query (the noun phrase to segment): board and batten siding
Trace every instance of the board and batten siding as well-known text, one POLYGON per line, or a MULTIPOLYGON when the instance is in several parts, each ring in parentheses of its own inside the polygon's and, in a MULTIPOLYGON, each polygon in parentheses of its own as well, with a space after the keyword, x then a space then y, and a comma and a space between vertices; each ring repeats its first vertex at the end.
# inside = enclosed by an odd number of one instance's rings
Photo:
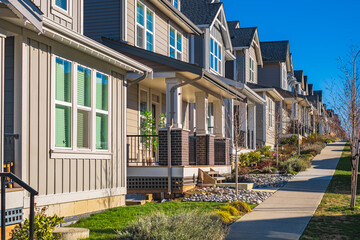
POLYGON ((59 24, 72 30, 76 32, 81 33, 83 32, 83 1, 85 0, 71 0, 71 5, 69 9, 69 15, 61 14, 59 14, 54 8, 52 3, 56 1, 50 0, 31 0, 35 5, 39 7, 39 9, 43 12, 44 16, 59 24))
POLYGON ((125 124, 126 108, 126 94, 123 77, 117 68, 112 69, 110 65, 72 49, 39 37, 40 41, 30 38, 24 39, 24 64, 26 69, 23 88, 23 128, 25 132, 22 132, 22 145, 23 178, 29 185, 38 190, 40 196, 48 195, 91 191, 96 190, 126 188, 126 128, 125 124), (67 153, 60 157, 63 153, 56 153, 52 158, 51 147, 51 94, 52 58, 53 53, 77 63, 109 74, 110 87, 109 92, 110 97, 109 112, 111 131, 109 146, 111 152, 102 154, 96 153, 81 153, 80 151, 67 153))

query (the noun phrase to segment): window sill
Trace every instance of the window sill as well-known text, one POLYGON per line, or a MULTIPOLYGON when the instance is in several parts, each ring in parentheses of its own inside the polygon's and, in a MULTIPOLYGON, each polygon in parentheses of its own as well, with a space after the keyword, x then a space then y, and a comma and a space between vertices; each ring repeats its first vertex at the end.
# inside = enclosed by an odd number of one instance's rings
POLYGON ((51 14, 52 14, 63 19, 68 22, 72 23, 72 17, 65 11, 56 7, 51 7, 51 14))
POLYGON ((89 150, 76 150, 78 151, 70 150, 58 149, 54 149, 50 151, 50 158, 53 159, 59 158, 68 159, 111 159, 112 155, 112 153, 108 151, 103 151, 99 150, 94 152, 89 150))

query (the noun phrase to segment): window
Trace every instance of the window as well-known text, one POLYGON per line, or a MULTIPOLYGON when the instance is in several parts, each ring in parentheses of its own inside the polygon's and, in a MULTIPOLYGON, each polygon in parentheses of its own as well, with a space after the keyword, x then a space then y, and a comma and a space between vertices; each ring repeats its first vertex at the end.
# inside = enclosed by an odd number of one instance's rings
POLYGON ((288 90, 290 89, 290 86, 288 86, 287 81, 287 73, 285 67, 283 70, 283 78, 282 76, 283 80, 283 89, 288 90))
POLYGON ((57 58, 56 61, 55 72, 56 76, 55 89, 55 144, 56 147, 64 147, 68 148, 71 147, 71 118, 72 106, 71 87, 72 83, 71 78, 72 78, 72 74, 71 70, 72 66, 70 62, 57 58))
POLYGON ((268 102, 268 106, 269 122, 269 127, 273 127, 273 115, 274 117, 273 110, 273 102, 269 97, 268 102))
POLYGON ((109 112, 108 97, 108 76, 90 69, 57 57, 55 63, 55 146, 59 148, 86 149, 95 149, 108 150, 108 118, 109 112), (93 135, 95 140, 90 140, 93 135), (91 134, 93 128, 95 132, 91 134), (74 73, 71 72, 74 68, 74 73))
POLYGON ((221 74, 222 58, 222 48, 218 42, 214 39, 211 36, 210 41, 210 69, 211 69, 220 74, 221 74))
POLYGON ((208 117, 207 115, 208 123, 208 128, 209 134, 214 134, 214 110, 213 103, 208 103, 208 117))
POLYGON ((173 5, 175 5, 173 6, 179 10, 180 10, 180 0, 168 0, 168 2, 169 2, 173 5))
POLYGON ((136 12, 137 12, 136 17, 136 44, 138 47, 145 48, 145 49, 150 51, 154 51, 154 13, 147 7, 143 4, 138 1, 137 3, 136 12))
POLYGON ((249 70, 250 82, 255 82, 255 65, 254 60, 250 55, 249 62, 249 70))
POLYGON ((68 9, 68 5, 67 1, 69 0, 55 0, 55 5, 65 11, 69 10, 68 9))
POLYGON ((169 38, 169 55, 171 58, 175 58, 179 60, 182 60, 182 34, 180 33, 172 27, 170 25, 169 38))

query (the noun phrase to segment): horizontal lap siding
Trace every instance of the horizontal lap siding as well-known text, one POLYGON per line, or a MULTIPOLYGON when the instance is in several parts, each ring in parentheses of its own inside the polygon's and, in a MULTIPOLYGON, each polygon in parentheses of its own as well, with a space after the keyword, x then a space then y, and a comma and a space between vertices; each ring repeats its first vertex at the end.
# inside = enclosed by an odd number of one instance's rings
MULTIPOLYGON (((125 124, 125 116, 126 106, 123 77, 117 73, 113 73, 111 85, 112 89, 110 90, 112 95, 110 116, 112 129, 111 138, 111 149, 113 153, 110 159, 65 158, 50 158, 50 121, 51 105, 50 101, 51 91, 50 87, 51 71, 51 51, 50 46, 28 38, 27 42, 28 68, 29 69, 28 76, 27 105, 27 127, 26 152, 26 182, 39 191, 39 195, 57 194, 111 188, 125 187, 126 161, 125 124)), ((64 53, 69 49, 64 49, 64 53)))
POLYGON ((137 135, 138 133, 139 122, 138 107, 138 89, 137 84, 136 86, 132 86, 128 88, 127 89, 127 135, 137 135))
POLYGON ((157 14, 156 13, 155 24, 155 42, 156 40, 155 46, 156 50, 155 51, 160 54, 168 56, 168 30, 169 32, 168 24, 165 18, 157 14))
POLYGON ((86 4, 84 6, 84 34, 100 42, 102 36, 115 39, 117 40, 121 40, 121 1, 107 0, 97 1, 99 0, 86 0, 86 4))
POLYGON ((134 45, 135 45, 135 0, 128 0, 127 5, 127 40, 129 44, 134 45))

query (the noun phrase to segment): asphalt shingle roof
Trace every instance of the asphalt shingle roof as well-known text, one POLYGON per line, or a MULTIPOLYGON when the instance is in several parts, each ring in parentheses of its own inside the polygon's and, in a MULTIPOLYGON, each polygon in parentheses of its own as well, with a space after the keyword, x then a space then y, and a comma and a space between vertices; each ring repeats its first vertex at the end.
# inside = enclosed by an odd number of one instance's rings
POLYGON ((247 47, 251 46, 252 41, 257 28, 256 27, 242 28, 231 28, 229 24, 228 24, 230 32, 230 35, 232 42, 233 47, 247 47))
POLYGON ((260 42, 260 46, 263 60, 265 62, 286 62, 287 55, 289 48, 289 41, 273 41, 271 42, 260 42))
POLYGON ((230 29, 234 29, 239 27, 236 26, 240 26, 240 25, 239 21, 229 21, 227 22, 229 30, 230 29))
POLYGON ((304 76, 303 75, 303 71, 301 70, 296 70, 295 72, 294 70, 294 75, 297 80, 297 81, 302 83, 303 78, 304 76))
POLYGON ((206 24, 211 24, 215 18, 216 15, 218 11, 222 4, 223 3, 211 3, 212 0, 182 0, 181 3, 181 12, 197 25, 206 24))

